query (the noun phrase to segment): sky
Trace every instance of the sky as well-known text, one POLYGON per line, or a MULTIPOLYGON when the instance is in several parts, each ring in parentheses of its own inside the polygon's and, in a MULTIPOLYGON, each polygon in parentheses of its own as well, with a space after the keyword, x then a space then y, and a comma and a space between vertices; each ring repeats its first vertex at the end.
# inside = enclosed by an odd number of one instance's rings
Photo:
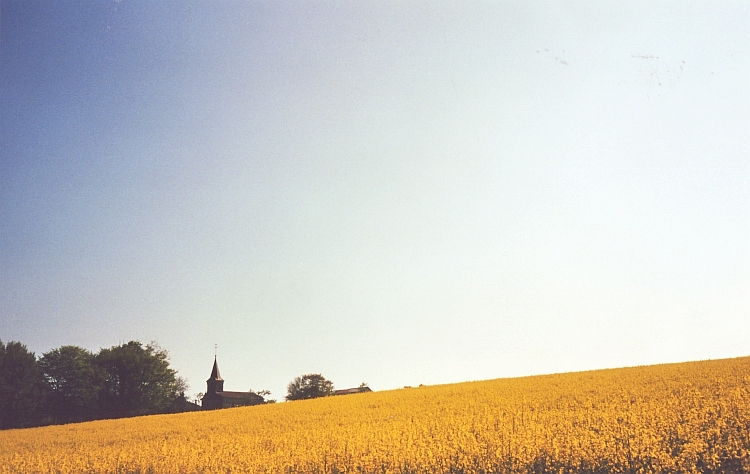
POLYGON ((205 390, 216 347, 226 390, 269 390, 281 402, 293 377, 318 372, 342 389, 365 383, 375 389, 750 355, 750 5, 746 2, 430 2, 70 1, 1 0, 0 7, 0 340, 19 340, 38 355, 67 344, 95 351, 131 340, 159 343, 194 394, 205 390))

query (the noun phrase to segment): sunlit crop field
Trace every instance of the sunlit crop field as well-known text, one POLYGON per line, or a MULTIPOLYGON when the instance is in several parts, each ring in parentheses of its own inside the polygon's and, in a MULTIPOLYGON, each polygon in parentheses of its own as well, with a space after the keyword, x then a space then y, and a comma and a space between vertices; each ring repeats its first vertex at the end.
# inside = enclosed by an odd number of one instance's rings
POLYGON ((265 472, 339 473, 344 472, 387 473, 549 473, 750 472, 750 357, 733 359, 520 378, 405 389, 217 411, 156 416, 0 432, 0 472, 49 473, 114 472, 120 473, 265 472))

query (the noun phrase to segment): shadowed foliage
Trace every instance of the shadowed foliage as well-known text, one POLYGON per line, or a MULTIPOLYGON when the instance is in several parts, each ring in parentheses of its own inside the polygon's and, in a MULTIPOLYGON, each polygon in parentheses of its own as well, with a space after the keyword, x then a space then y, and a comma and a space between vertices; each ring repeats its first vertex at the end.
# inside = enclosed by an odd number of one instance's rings
POLYGON ((167 351, 152 343, 145 345, 135 341, 101 350, 96 354, 77 346, 63 346, 44 353, 39 359, 22 344, 14 341, 4 344, 0 340, 0 429, 19 428, 48 424, 77 422, 99 419, 197 410, 197 406, 186 399, 187 384, 169 364, 167 351))
POLYGON ((168 410, 177 396, 185 391, 185 382, 176 376, 176 371, 170 368, 167 352, 154 343, 143 346, 139 341, 131 341, 126 344, 106 349, 102 349, 96 357, 96 362, 105 374, 102 386, 101 403, 104 416, 116 418, 164 412, 168 410))
POLYGON ((39 365, 49 387, 48 406, 53 423, 62 423, 82 421, 95 419, 99 413, 99 393, 106 374, 96 363, 94 354, 87 350, 76 346, 63 346, 43 354, 39 361, 39 365))
POLYGON ((43 415, 43 404, 45 387, 43 378, 39 371, 34 353, 29 351, 26 346, 19 342, 13 341, 4 344, 0 340, 0 429, 27 427, 36 425, 40 423, 43 415))
POLYGON ((308 374, 295 378, 288 386, 286 400, 297 400, 317 398, 327 396, 332 394, 334 389, 332 382, 326 379, 320 374, 308 374))

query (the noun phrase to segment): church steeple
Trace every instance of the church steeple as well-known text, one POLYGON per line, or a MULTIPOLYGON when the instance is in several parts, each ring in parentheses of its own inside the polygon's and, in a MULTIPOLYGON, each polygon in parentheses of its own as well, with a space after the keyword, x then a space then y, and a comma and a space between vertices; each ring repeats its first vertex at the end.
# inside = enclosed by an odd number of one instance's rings
POLYGON ((221 378, 216 358, 216 355, 215 358, 210 378, 206 381, 207 383, 207 393, 212 393, 223 392, 223 388, 224 380, 221 378))

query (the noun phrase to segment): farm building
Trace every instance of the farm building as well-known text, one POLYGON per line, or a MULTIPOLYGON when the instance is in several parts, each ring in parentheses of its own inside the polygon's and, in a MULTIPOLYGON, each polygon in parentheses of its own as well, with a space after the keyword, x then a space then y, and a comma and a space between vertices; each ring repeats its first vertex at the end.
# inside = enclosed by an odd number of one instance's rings
POLYGON ((207 390, 202 399, 202 409, 205 410, 255 405, 264 403, 264 398, 252 392, 246 392, 224 391, 224 380, 221 378, 216 358, 215 359, 210 378, 207 381, 207 390))
POLYGON ((363 385, 355 388, 343 389, 333 391, 333 395, 343 395, 360 393, 373 392, 367 385, 363 385))

